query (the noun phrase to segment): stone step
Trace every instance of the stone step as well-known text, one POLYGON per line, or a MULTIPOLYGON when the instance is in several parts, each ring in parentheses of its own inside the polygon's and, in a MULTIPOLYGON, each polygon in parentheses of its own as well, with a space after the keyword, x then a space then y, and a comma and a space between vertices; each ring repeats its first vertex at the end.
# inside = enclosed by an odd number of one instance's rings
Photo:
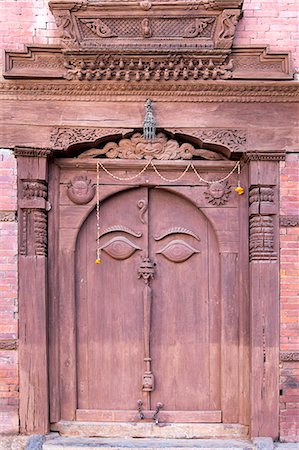
POLYGON ((106 439, 100 438, 72 437, 55 437, 46 441, 43 445, 43 450, 106 450, 155 450, 159 449, 176 450, 181 450, 185 449, 190 450, 253 450, 257 448, 249 440, 232 440, 198 439, 156 439, 134 438, 110 438, 106 439))
POLYGON ((158 426, 151 422, 134 422, 130 423, 126 422, 100 422, 93 422, 61 421, 52 425, 51 430, 57 432, 62 436, 71 437, 87 437, 110 438, 140 438, 177 439, 241 439, 245 440, 248 439, 248 427, 240 424, 208 423, 160 423, 158 426))

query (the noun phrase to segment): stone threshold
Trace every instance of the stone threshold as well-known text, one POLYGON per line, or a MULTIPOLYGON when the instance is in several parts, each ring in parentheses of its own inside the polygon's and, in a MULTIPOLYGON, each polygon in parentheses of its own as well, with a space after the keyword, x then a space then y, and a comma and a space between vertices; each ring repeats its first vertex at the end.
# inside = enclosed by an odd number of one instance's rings
POLYGON ((166 439, 124 438, 118 439, 114 438, 106 439, 101 438, 67 437, 60 437, 48 440, 43 445, 42 450, 78 450, 82 449, 95 450, 103 449, 116 450, 154 450, 158 449, 177 450, 181 450, 185 449, 192 450, 255 450, 256 446, 251 441, 245 440, 225 440, 203 439, 166 439))

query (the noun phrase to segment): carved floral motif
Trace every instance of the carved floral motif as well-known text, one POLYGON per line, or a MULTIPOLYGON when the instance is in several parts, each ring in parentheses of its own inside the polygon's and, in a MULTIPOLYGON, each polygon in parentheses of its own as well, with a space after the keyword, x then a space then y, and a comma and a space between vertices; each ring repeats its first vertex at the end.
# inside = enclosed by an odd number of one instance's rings
POLYGON ((80 23, 81 22, 87 26, 90 30, 98 36, 102 38, 108 38, 117 36, 116 34, 112 32, 108 25, 104 23, 101 19, 97 18, 99 19, 80 19, 80 23))
POLYGON ((174 129, 173 132, 177 133, 188 134, 199 138, 202 142, 213 143, 217 144, 218 143, 224 145, 233 151, 240 151, 244 150, 247 146, 247 135, 246 130, 240 129, 220 129, 217 128, 213 129, 203 129, 205 130, 197 129, 174 129))
POLYGON ((184 37, 190 38, 193 37, 197 37, 202 34, 203 31, 207 28, 208 24, 215 22, 215 18, 211 17, 213 18, 203 18, 205 19, 196 18, 195 17, 194 22, 189 25, 188 26, 185 31, 184 37))
POLYGON ((137 159, 153 159, 153 158, 161 160, 190 159, 195 156, 210 160, 220 160, 225 158, 215 152, 204 149, 195 149, 193 145, 189 143, 180 144, 175 140, 167 138, 165 134, 159 133, 154 140, 148 141, 139 133, 135 133, 130 139, 122 139, 119 143, 113 142, 109 142, 101 149, 94 149, 88 150, 82 153, 78 158, 93 157, 104 155, 108 158, 137 159))
POLYGON ((230 195, 231 191, 231 187, 228 183, 227 181, 225 182, 216 182, 209 185, 207 191, 205 191, 205 197, 211 205, 219 206, 223 205, 228 202, 230 195))
POLYGON ((92 181, 85 176, 76 176, 69 182, 67 190, 67 194, 70 200, 74 203, 81 205, 86 204, 92 200, 95 194, 95 187, 92 183, 92 181))
POLYGON ((125 134, 134 130, 130 129, 120 128, 53 128, 51 132, 50 141, 54 147, 59 148, 67 148, 72 145, 78 143, 89 142, 93 142, 102 137, 105 136, 120 134, 125 134))

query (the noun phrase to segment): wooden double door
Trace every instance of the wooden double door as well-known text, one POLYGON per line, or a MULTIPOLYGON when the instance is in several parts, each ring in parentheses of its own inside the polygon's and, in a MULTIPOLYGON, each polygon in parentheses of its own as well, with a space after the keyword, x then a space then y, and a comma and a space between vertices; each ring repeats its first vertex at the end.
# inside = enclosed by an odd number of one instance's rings
POLYGON ((170 189, 139 187, 117 193, 103 201, 100 210, 100 230, 101 264, 95 264, 96 211, 90 214, 79 231, 75 253, 76 331, 77 341, 77 420, 107 420, 130 421, 142 420, 137 404, 141 399, 145 417, 151 419, 158 404, 162 404, 159 418, 169 422, 221 422, 221 339, 220 261, 218 243, 210 222, 194 203, 170 189))

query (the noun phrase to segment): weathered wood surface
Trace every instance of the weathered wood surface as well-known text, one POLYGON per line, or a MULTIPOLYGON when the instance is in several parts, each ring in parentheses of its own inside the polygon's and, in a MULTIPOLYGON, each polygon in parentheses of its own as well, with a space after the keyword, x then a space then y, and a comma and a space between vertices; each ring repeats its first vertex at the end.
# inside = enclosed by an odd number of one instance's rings
POLYGON ((47 174, 47 166, 45 158, 32 158, 20 157, 18 161, 18 185, 19 193, 18 212, 20 219, 19 224, 19 348, 20 394, 20 432, 25 433, 37 433, 44 434, 49 431, 48 368, 47 315, 47 259, 46 255, 47 237, 44 226, 40 227, 40 208, 46 208, 45 199, 40 196, 45 194, 38 191, 42 186, 46 186, 47 174))

